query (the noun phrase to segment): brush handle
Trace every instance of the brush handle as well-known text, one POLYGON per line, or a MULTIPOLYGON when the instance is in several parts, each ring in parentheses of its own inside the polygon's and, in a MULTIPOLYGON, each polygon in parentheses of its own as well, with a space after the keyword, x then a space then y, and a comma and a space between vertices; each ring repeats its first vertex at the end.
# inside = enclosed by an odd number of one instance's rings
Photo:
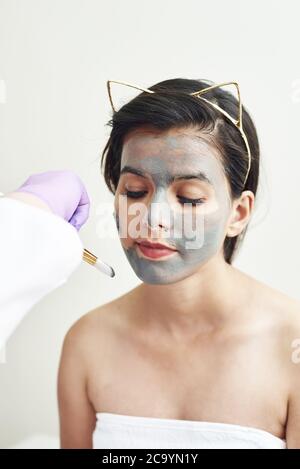
POLYGON ((101 272, 111 277, 114 277, 115 275, 114 269, 110 266, 97 258, 93 253, 84 248, 83 253, 83 260, 94 267, 101 272))

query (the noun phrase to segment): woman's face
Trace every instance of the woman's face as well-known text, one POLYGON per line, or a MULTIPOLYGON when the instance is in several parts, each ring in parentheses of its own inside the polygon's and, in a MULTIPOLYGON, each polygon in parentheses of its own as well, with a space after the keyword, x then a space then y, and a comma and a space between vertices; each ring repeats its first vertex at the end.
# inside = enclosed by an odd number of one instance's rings
POLYGON ((226 233, 227 222, 231 212, 231 202, 228 186, 217 149, 192 128, 172 129, 164 132, 145 128, 140 128, 127 135, 124 141, 121 160, 121 173, 115 196, 114 206, 116 222, 122 246, 130 264, 139 278, 146 283, 155 284, 167 284, 176 282, 193 274, 221 250, 226 233), (147 239, 153 242, 160 242, 173 248, 168 254, 155 259, 137 243, 147 239))

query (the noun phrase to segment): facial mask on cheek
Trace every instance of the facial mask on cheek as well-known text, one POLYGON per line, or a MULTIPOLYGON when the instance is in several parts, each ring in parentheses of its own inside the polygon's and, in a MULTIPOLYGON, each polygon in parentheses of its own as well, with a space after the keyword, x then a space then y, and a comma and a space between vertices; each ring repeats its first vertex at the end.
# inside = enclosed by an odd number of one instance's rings
MULTIPOLYGON (((183 223, 182 214, 171 211, 172 227, 170 235, 164 238, 166 243, 176 247, 177 251, 169 257, 159 260, 147 259, 139 256, 136 245, 131 246, 127 249, 122 246, 126 256, 131 266, 139 279, 146 283, 153 284, 167 284, 174 283, 187 277, 194 273, 207 261, 217 253, 220 248, 223 241, 226 217, 227 214, 224 206, 223 209, 219 209, 213 213, 194 215, 187 224, 183 223)), ((115 219, 118 232, 120 229, 120 219, 116 213, 115 219)))
MULTIPOLYGON (((151 141, 151 148, 146 152, 148 141, 143 141, 139 148, 134 147, 127 149, 131 154, 123 159, 122 165, 130 165, 143 170, 151 175, 154 190, 148 212, 148 223, 152 228, 158 226, 159 218, 156 214, 156 210, 152 210, 153 203, 160 207, 165 203, 169 208, 169 222, 165 216, 162 225, 168 228, 168 234, 160 232, 157 238, 162 238, 164 242, 176 248, 177 252, 169 256, 155 260, 148 258, 142 257, 136 244, 123 248, 129 262, 136 274, 143 282, 151 284, 167 284, 176 282, 193 274, 220 250, 223 239, 226 221, 229 214, 230 204, 230 199, 224 183, 224 176, 219 161, 213 156, 208 155, 211 148, 193 140, 180 140, 167 137, 151 141), (203 210, 192 210, 175 205, 174 211, 170 206, 167 194, 170 177, 174 174, 186 174, 195 173, 195 168, 209 175, 212 187, 209 191, 205 192, 209 200, 203 210), (191 214, 193 214, 186 228, 185 217, 191 214), (192 228, 193 226, 198 229, 195 233, 192 228), (155 152, 155 157, 150 153, 155 152), (183 212, 185 215, 183 224, 183 212)), ((120 235, 120 221, 125 220, 126 214, 119 212, 120 219, 116 216, 117 227, 120 235)), ((122 234, 127 230, 121 229, 122 234)))

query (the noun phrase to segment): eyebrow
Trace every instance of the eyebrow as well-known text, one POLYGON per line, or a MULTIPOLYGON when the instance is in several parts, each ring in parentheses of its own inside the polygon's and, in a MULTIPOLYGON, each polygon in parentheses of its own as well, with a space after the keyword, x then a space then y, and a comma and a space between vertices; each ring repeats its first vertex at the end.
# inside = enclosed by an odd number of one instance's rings
MULTIPOLYGON (((178 180, 185 180, 196 179, 207 183, 213 186, 212 182, 206 174, 205 172, 199 171, 200 172, 189 174, 179 174, 169 175, 168 178, 168 184, 170 184, 175 181, 178 180)), ((125 165, 120 172, 120 176, 123 174, 129 173, 148 179, 147 174, 147 173, 142 170, 138 169, 128 165, 125 165)))

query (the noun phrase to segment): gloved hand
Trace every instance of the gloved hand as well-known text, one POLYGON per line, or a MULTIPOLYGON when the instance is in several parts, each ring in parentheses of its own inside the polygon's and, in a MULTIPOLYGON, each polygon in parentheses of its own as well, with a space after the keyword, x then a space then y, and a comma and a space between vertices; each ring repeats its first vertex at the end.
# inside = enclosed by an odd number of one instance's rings
POLYGON ((88 220, 90 205, 90 201, 87 192, 83 183, 77 174, 70 170, 55 170, 31 175, 15 192, 26 192, 35 195, 45 202, 49 206, 53 213, 61 217, 70 223, 78 230, 88 220))

